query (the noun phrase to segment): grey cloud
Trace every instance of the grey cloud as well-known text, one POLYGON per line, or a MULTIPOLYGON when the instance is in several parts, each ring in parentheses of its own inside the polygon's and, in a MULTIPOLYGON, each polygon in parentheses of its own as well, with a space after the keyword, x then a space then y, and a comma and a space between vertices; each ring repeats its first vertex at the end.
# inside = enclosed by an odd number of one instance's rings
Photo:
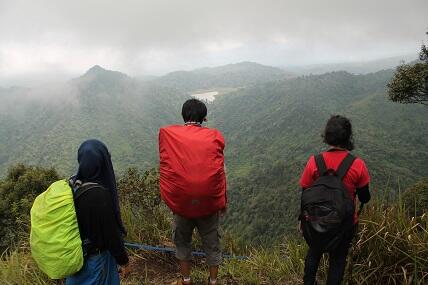
MULTIPOLYGON (((357 59, 417 51, 428 27, 428 0, 401 1, 395 0, 303 0, 299 1, 283 0, 219 0, 215 1, 189 0, 145 0, 107 1, 96 0, 56 1, 17 1, 0 0, 0 46, 14 45, 55 46, 66 49, 70 53, 81 53, 106 49, 115 51, 117 57, 108 64, 135 72, 142 71, 165 71, 169 69, 193 67, 209 64, 219 64, 229 60, 257 60, 268 63, 279 61, 272 56, 282 57, 283 65, 292 60, 293 64, 331 60, 357 59), (240 43, 235 47, 227 50, 227 43, 240 43), (161 58, 153 60, 153 54, 161 58), (221 46, 226 44, 224 52, 221 46)), ((81 59, 81 65, 89 64, 89 60, 81 59)))

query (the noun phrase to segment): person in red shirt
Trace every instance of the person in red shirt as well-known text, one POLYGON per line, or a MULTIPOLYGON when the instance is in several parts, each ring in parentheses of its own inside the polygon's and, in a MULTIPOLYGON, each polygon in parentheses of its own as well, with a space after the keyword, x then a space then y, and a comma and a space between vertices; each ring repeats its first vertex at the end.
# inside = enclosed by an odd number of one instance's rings
MULTIPOLYGON (((325 128, 323 136, 324 141, 330 148, 322 154, 328 169, 332 169, 336 171, 343 160, 354 147, 351 121, 345 117, 334 114, 328 121, 325 128)), ((365 163, 361 158, 356 158, 349 170, 343 179, 344 184, 353 198, 355 205, 357 195, 360 203, 365 204, 370 200, 370 194, 369 189, 370 177, 365 163)), ((339 246, 333 251, 329 252, 329 268, 328 272, 327 285, 340 284, 342 280, 346 264, 346 260, 350 246, 358 225, 358 214, 354 213, 354 226, 351 231, 345 234, 339 246)), ((313 248, 309 248, 305 261, 304 277, 303 280, 305 285, 309 285, 316 284, 316 275, 322 253, 313 248)), ((320 175, 318 171, 314 156, 311 156, 304 170, 300 180, 300 185, 304 191, 307 188, 311 187, 314 182, 320 175)))

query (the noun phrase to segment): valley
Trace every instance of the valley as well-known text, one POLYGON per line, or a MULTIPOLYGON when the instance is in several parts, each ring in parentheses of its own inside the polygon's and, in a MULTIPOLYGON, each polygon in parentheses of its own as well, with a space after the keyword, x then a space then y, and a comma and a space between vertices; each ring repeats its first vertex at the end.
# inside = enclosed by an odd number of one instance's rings
POLYGON ((324 123, 331 114, 341 114, 351 118, 355 129, 356 153, 367 161, 373 180, 373 190, 389 197, 395 196, 399 189, 405 189, 416 181, 428 175, 425 163, 428 159, 428 113, 425 107, 390 103, 386 97, 386 85, 393 73, 393 69, 362 75, 338 72, 292 78, 278 69, 249 62, 188 72, 177 72, 150 80, 140 81, 122 73, 95 66, 81 76, 70 81, 65 85, 37 90, 18 88, 0 90, 3 99, 0 116, 0 174, 4 175, 8 167, 17 163, 54 167, 64 178, 72 175, 75 169, 77 148, 82 141, 89 138, 99 138, 109 146, 117 173, 121 176, 130 166, 145 170, 158 166, 157 133, 160 126, 171 124, 181 124, 181 105, 192 94, 208 101, 208 126, 218 128, 225 135, 230 204, 225 227, 241 239, 256 242, 273 242, 285 235, 293 235, 299 196, 298 178, 309 156, 323 149, 321 134, 324 123))

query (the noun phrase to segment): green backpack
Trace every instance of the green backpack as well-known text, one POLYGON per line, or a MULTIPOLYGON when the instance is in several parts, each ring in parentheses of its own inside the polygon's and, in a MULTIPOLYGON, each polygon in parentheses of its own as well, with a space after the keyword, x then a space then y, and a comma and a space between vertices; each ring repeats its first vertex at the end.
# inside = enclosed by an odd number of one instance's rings
POLYGON ((84 255, 74 203, 77 198, 92 187, 82 187, 89 184, 98 185, 94 183, 87 183, 81 186, 77 192, 73 195, 73 191, 67 180, 62 180, 52 183, 46 191, 37 196, 31 209, 31 226, 30 243, 32 256, 40 269, 52 279, 61 279, 74 274, 80 270, 84 263, 84 255))

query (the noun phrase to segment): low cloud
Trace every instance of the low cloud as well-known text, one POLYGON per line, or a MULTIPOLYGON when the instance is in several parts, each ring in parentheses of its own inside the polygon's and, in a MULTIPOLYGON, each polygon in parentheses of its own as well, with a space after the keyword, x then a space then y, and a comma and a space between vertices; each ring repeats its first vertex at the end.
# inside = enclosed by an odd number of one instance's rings
POLYGON ((20 77, 38 74, 63 74, 68 76, 80 74, 95 63, 133 75, 150 74, 160 74, 177 69, 187 69, 208 65, 216 65, 234 61, 252 60, 267 64, 292 65, 338 61, 360 60, 416 52, 424 39, 424 34, 428 27, 427 17, 428 1, 424 0, 405 1, 399 0, 356 1, 330 0, 326 1, 312 0, 301 1, 285 0, 262 1, 226 0, 211 1, 203 0, 188 0, 170 1, 166 0, 84 1, 47 1, 0 0, 0 83, 20 77))

